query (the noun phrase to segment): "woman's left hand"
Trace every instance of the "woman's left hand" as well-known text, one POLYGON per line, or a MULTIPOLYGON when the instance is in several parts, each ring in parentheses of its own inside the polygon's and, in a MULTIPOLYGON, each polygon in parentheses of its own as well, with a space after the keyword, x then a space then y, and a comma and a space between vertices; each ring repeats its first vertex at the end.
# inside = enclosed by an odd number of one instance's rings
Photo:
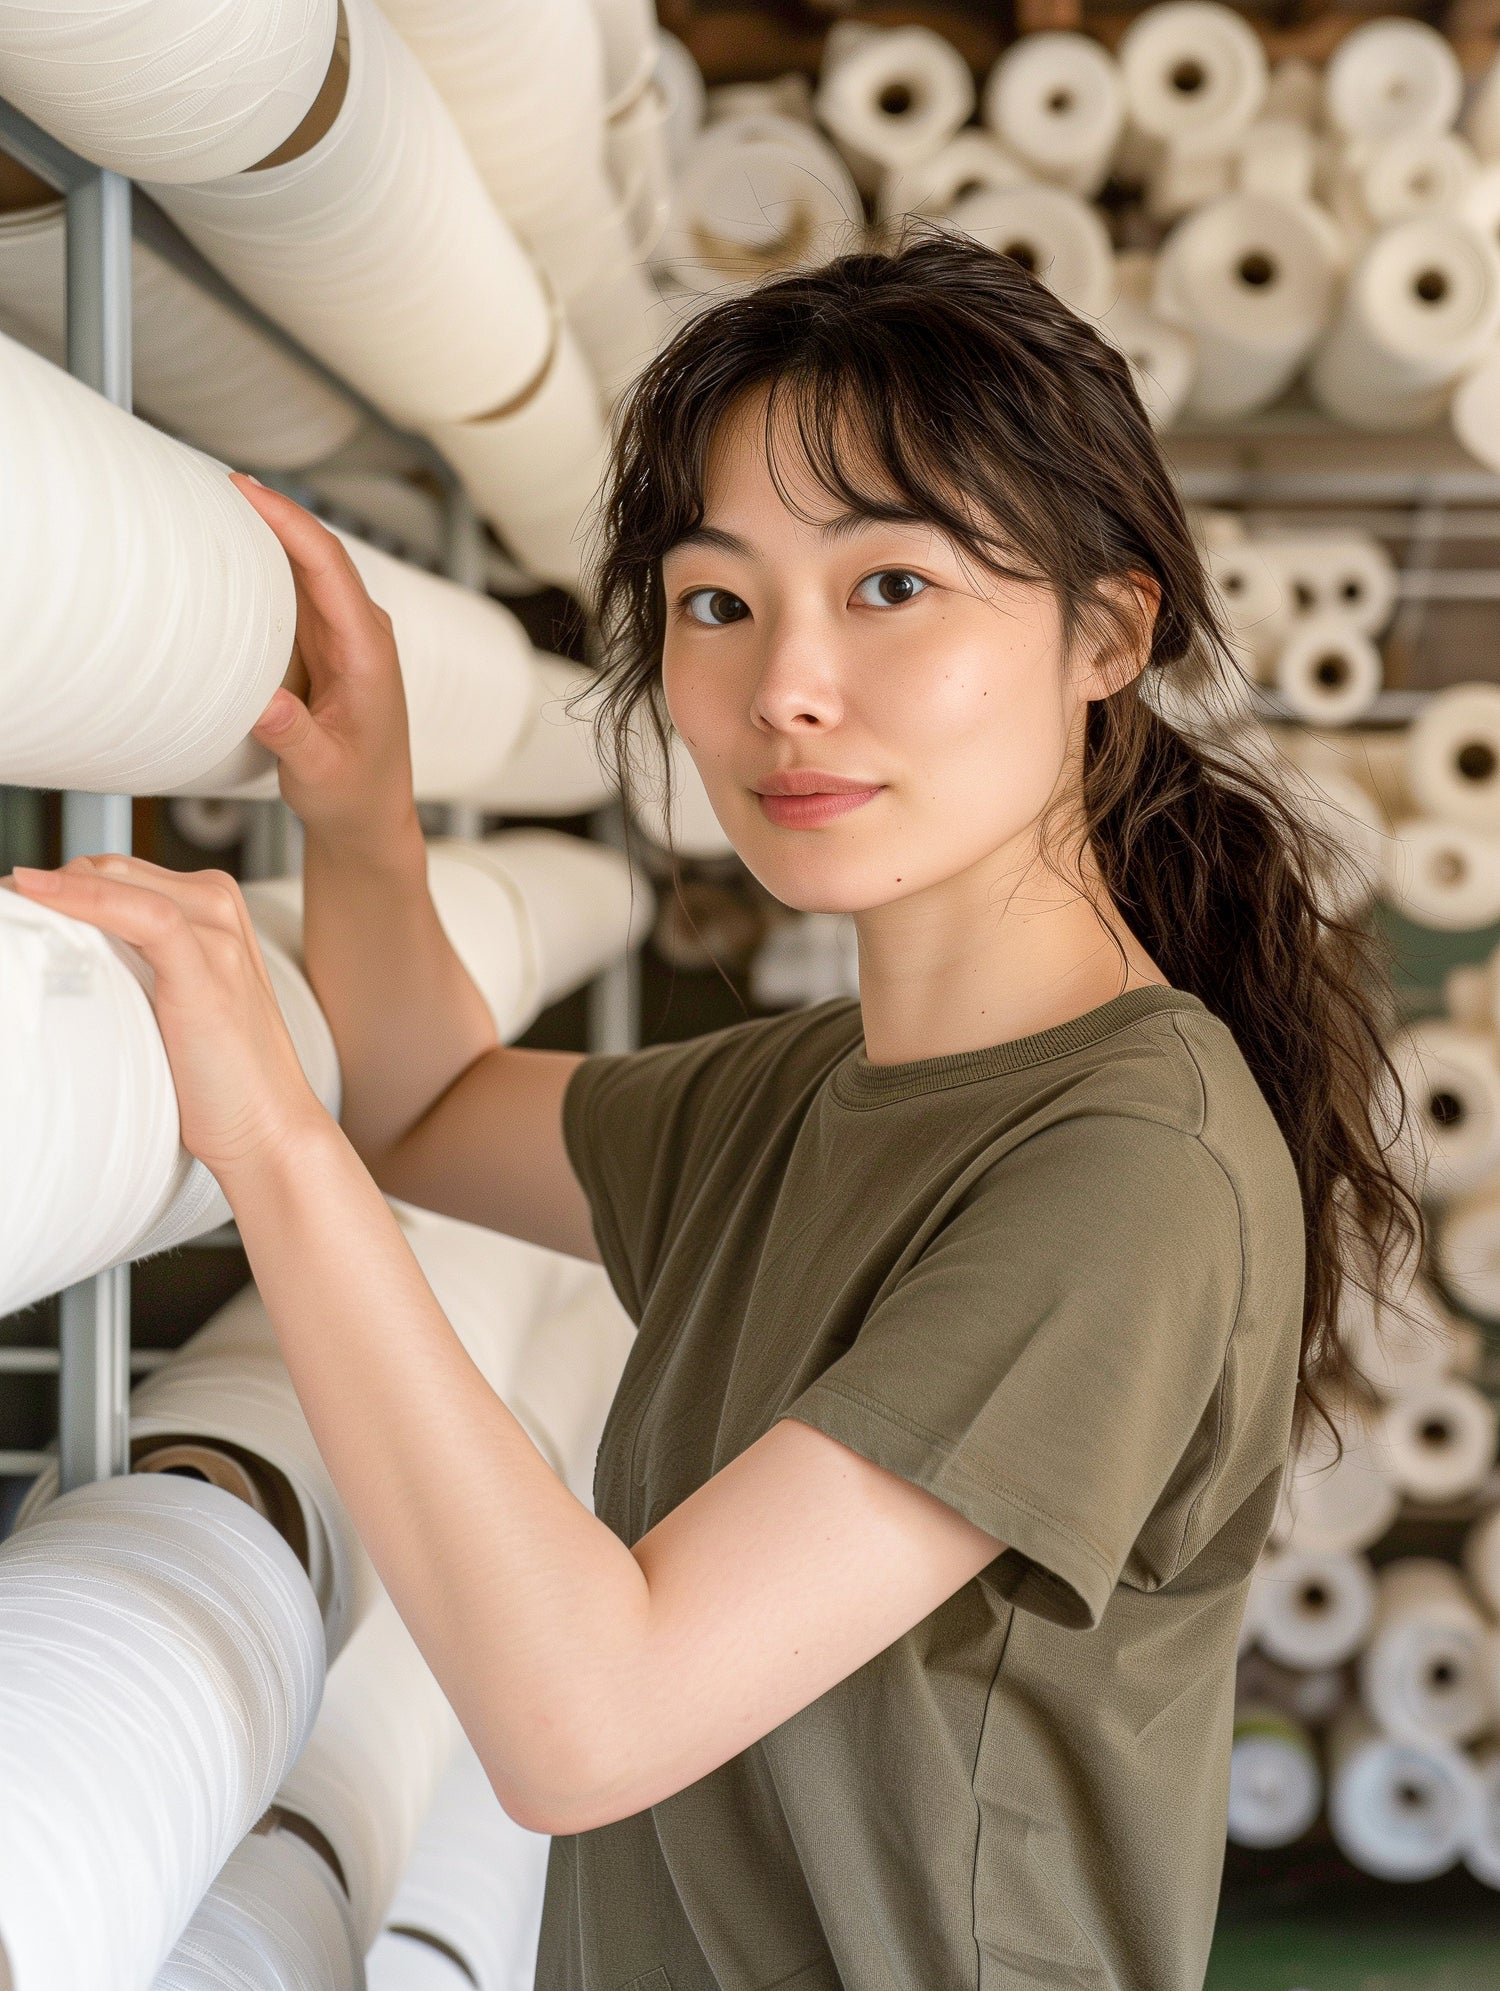
POLYGON ((20 894, 117 937, 138 949, 154 974, 153 1006, 176 1084, 182 1144, 221 1179, 279 1149, 315 1118, 327 1118, 301 1069, 268 976, 240 889, 232 877, 219 871, 174 872, 131 856, 105 855, 74 859, 57 872, 17 868, 12 881, 20 894))

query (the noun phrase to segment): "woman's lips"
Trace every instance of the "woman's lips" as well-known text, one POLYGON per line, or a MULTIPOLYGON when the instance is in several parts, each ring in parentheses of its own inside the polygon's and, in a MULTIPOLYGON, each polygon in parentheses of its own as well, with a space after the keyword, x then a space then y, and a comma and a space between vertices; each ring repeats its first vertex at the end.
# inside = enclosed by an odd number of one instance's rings
POLYGON ((767 819, 777 826, 799 828, 816 826, 863 806, 881 791, 880 785, 867 788, 839 791, 824 791, 803 795, 791 795, 758 793, 758 800, 767 819))

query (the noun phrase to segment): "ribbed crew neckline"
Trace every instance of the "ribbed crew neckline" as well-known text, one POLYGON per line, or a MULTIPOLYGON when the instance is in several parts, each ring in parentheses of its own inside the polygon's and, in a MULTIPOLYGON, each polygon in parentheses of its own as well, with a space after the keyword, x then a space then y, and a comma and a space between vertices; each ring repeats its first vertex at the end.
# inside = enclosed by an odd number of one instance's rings
POLYGON ((968 1051, 893 1064, 874 1064, 863 1054, 863 1038, 832 1071, 831 1093, 840 1103, 852 1106, 872 1106, 1024 1070, 1097 1043, 1145 1017, 1167 1011, 1204 1010, 1202 1002, 1190 992, 1169 986, 1148 985, 1125 991, 1100 1006, 1052 1028, 1009 1041, 968 1051))

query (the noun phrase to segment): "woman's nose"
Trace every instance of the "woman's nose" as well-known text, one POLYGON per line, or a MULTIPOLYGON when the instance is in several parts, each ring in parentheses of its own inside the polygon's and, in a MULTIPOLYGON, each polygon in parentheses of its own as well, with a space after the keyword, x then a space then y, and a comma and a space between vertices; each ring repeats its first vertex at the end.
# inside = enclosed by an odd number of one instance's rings
POLYGON ((840 663, 833 635, 814 618, 781 619, 771 628, 762 657, 752 712, 756 722, 770 731, 803 731, 826 730, 837 723, 843 712, 840 663))

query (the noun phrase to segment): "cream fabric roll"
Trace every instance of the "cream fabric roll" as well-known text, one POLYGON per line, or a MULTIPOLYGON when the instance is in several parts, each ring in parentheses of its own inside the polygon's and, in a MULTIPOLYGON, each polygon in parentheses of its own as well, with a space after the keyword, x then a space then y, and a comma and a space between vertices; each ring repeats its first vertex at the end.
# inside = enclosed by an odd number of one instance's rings
POLYGON ((1151 304, 1155 259, 1139 252, 1125 252, 1115 257, 1116 298, 1100 319, 1100 328, 1126 356, 1137 393, 1154 427, 1170 427, 1189 396, 1196 366, 1196 342, 1187 331, 1162 319, 1151 304))
MULTIPOLYGON (((284 469, 306 467, 348 444, 362 423, 356 406, 165 262, 141 241, 132 244, 132 353, 134 406, 158 425, 231 464, 284 469)), ((65 237, 62 202, 0 216, 0 328, 59 365, 65 363, 65 237)))
POLYGON ((334 41, 338 0, 135 0, 4 0, 0 7, 0 93, 84 157, 133 177, 173 182, 214 179, 249 168, 280 145, 302 121, 323 83, 334 41))
POLYGON ((1331 319, 1337 303, 1341 256, 1332 232, 1314 208, 1240 193, 1211 203, 1179 224, 1166 239, 1158 256, 1155 301, 1158 314, 1191 330, 1197 345, 1196 369, 1187 411, 1208 420, 1230 420, 1266 405, 1288 386, 1331 319))
POLYGON ((664 135, 669 162, 675 174, 707 116, 707 96, 704 78, 696 59, 683 41, 670 31, 662 30, 658 38, 655 78, 666 99, 664 135))
POLYGON ((1246 538, 1208 549, 1208 571, 1241 662, 1258 677, 1267 676, 1284 644, 1290 623, 1288 597, 1281 575, 1267 557, 1263 542, 1246 538))
POLYGON ((1231 1760, 1227 1828, 1230 1843, 1262 1850, 1292 1844, 1310 1829, 1321 1807, 1323 1785, 1317 1754, 1308 1731, 1279 1709, 1252 1705, 1236 1710, 1231 1760))
POLYGON ((743 116, 771 115, 792 117, 806 124, 814 124, 813 89, 811 79, 801 71, 792 71, 767 81, 723 83, 705 91, 703 125, 743 116))
POLYGON ((1487 1320, 1500 1320, 1500 1186, 1492 1180, 1461 1200, 1454 1202, 1443 1213, 1437 1241, 1438 1268, 1444 1285, 1458 1303, 1487 1320))
POLYGON ((691 858, 708 859, 730 855, 735 847, 716 817, 701 776, 681 738, 674 730, 670 736, 670 820, 667 809, 663 772, 656 747, 646 743, 642 730, 641 760, 632 797, 635 820, 648 838, 660 848, 691 858))
POLYGON ((1326 613, 1307 617, 1294 628, 1276 659, 1274 685, 1292 713, 1311 724, 1330 726, 1349 725, 1369 712, 1383 685, 1383 659, 1371 639, 1339 613, 1326 613))
POLYGON ((1500 1618, 1500 1506, 1491 1506, 1485 1514, 1470 1527, 1465 1536, 1462 1552, 1464 1567, 1470 1584, 1492 1618, 1500 1618))
POLYGON ((635 1327, 620 1305, 607 1276, 590 1267, 594 1274, 566 1305, 551 1311, 534 1326, 520 1354, 508 1402, 579 1501, 592 1508, 595 1463, 603 1428, 635 1336, 635 1327))
POLYGON ((1298 203, 1312 198, 1316 160, 1316 143, 1310 125, 1296 118, 1264 115, 1247 127, 1235 152, 1235 185, 1238 192, 1298 203))
POLYGON ((0 337, 0 449, 7 471, 0 498, 0 779, 20 785, 141 793, 173 786, 209 769, 248 731, 285 673, 294 631, 295 601, 289 568, 273 535, 216 464, 166 438, 10 340, 0 337))
POLYGON ((1314 769, 1300 769, 1286 784, 1312 824, 1333 845, 1337 862, 1317 880, 1321 904, 1334 918, 1355 919, 1370 905, 1384 874, 1391 837, 1377 804, 1353 777, 1325 764, 1314 769))
POLYGON ((1500 158, 1500 59, 1494 59, 1471 88, 1460 121, 1461 129, 1482 159, 1489 162, 1500 158))
POLYGON ((764 116, 735 119, 709 126, 693 144, 678 177, 672 212, 657 251, 658 260, 678 283, 701 293, 823 260, 858 246, 863 233, 863 215, 856 187, 839 157, 812 128, 790 118, 764 116))
POLYGON ((424 1937, 462 1959, 472 1991, 525 1991, 534 1980, 549 1839, 514 1824, 497 1800, 479 1758, 465 1738, 461 1738, 422 1827, 388 1915, 388 1927, 424 1937))
POLYGON ((330 1867, 308 1844, 287 1830, 254 1833, 241 1841, 215 1879, 153 1984, 150 1991, 365 1991, 365 1970, 350 1926, 347 1904, 330 1867))
POLYGON ((1482 1795, 1478 1776, 1468 1758, 1451 1744, 1398 1742, 1382 1736, 1361 1710, 1351 1709, 1337 1722, 1330 1739, 1329 1823, 1340 1850, 1358 1868, 1381 1879, 1407 1881, 1433 1878, 1454 1866, 1472 1839, 1480 1818, 1482 1795))
POLYGON ((1105 180, 1124 121, 1125 93, 1118 66, 1101 44, 1080 32, 1053 31, 1024 34, 997 60, 985 83, 982 104, 983 120, 1010 151, 1037 175, 1088 198, 1097 193, 1105 180))
POLYGON ((1395 565, 1378 541, 1363 533, 1311 532, 1259 536, 1255 544, 1281 584, 1289 613, 1298 618, 1337 615, 1368 636, 1378 635, 1388 624, 1399 596, 1395 565))
POLYGON ((1488 832, 1500 833, 1500 686, 1479 683, 1447 687, 1432 697, 1406 732, 1406 774, 1417 804, 1440 818, 1488 832))
POLYGON ((69 1492, 14 1532, 0 1549, 0 1753, 6 1764, 6 1801, 0 1808, 0 1946, 11 1991, 85 1991, 150 1984, 220 1867, 261 1813, 309 1734, 323 1687, 323 1636, 307 1580, 291 1552, 265 1520, 218 1488, 157 1476, 114 1478, 69 1492))
POLYGON ((488 196, 452 119, 422 68, 371 0, 342 0, 348 25, 348 81, 335 119, 308 151, 277 164, 208 184, 157 188, 157 198, 198 248, 256 303, 401 424, 470 420, 504 404, 530 387, 541 374, 552 336, 548 303, 535 273, 488 196))
POLYGON ((985 132, 965 128, 932 155, 882 174, 876 201, 877 214, 886 221, 910 214, 939 218, 948 217, 959 198, 984 188, 1007 189, 1028 184, 1033 176, 1024 165, 985 132))
POLYGON ((1040 184, 1008 190, 986 189, 962 197, 952 210, 952 224, 1002 254, 1014 256, 1075 311, 1095 319, 1107 312, 1114 295, 1113 254, 1107 230, 1097 211, 1075 195, 1055 186, 1040 184))
POLYGON ((1480 463, 1492 471, 1500 471, 1500 351, 1491 350, 1460 379, 1453 393, 1449 409, 1453 431, 1460 444, 1480 463))
POLYGON ((347 1891, 352 1926, 361 1955, 373 1944, 460 1734, 453 1712, 389 1598, 381 1591, 329 1673, 318 1719, 307 1744, 276 1791, 277 1808, 317 1828, 339 1861, 347 1891))
POLYGON ((1500 324, 1500 251, 1458 218, 1440 216, 1398 223, 1377 235, 1355 265, 1338 319, 1314 358, 1308 376, 1313 393, 1328 412, 1353 426, 1373 429, 1421 426, 1442 414, 1452 383, 1485 351, 1500 324))
POLYGON ((572 702, 596 683, 595 674, 585 666, 541 653, 534 659, 532 712, 508 759, 484 789, 484 805, 507 815, 579 815, 603 806, 611 790, 596 747, 590 705, 575 707, 572 702))
POLYGON ((1440 1378, 1412 1384, 1386 1405, 1376 1429, 1376 1441, 1386 1472, 1399 1489, 1420 1501, 1445 1501, 1471 1494, 1485 1481, 1496 1458, 1497 1409, 1473 1385, 1456 1378, 1440 1378))
POLYGON ((1500 919, 1500 835, 1488 834, 1469 827, 1432 818, 1413 818, 1398 824, 1386 849, 1385 896, 1394 907, 1413 922, 1433 929, 1462 932, 1486 926, 1500 919))
POLYGON ((473 1981, 466 1971, 425 1940, 385 1931, 377 1939, 365 1961, 367 1991, 474 1991, 473 1981))
POLYGON ((1165 226, 1231 193, 1235 183, 1237 156, 1234 151, 1208 152, 1174 144, 1161 148, 1146 175, 1145 208, 1148 219, 1165 226))
POLYGON ((914 26, 884 30, 864 29, 840 42, 832 36, 816 98, 817 117, 834 137, 861 183, 873 192, 880 170, 906 165, 938 149, 970 118, 975 106, 975 88, 967 63, 952 44, 928 29, 914 26))
POLYGON ((1450 1564, 1429 1557, 1403 1557, 1384 1566, 1378 1576, 1375 1620, 1369 1645, 1359 1659, 1359 1681, 1364 1704, 1382 1730, 1396 1740, 1465 1742, 1488 1727, 1497 1711, 1489 1629, 1458 1571, 1450 1564))
POLYGON ((1350 141, 1331 175, 1330 204, 1339 223, 1354 237, 1421 215, 1461 209, 1480 169, 1477 156, 1464 140, 1449 131, 1412 131, 1381 139, 1350 141))
POLYGON ((669 108, 666 94, 653 76, 644 89, 606 123, 606 164, 622 202, 629 236, 637 255, 644 259, 650 255, 665 227, 671 206, 673 175, 667 148, 665 126, 669 108))
POLYGON ((606 115, 613 115, 643 90, 654 73, 658 55, 657 42, 658 30, 654 0, 590 0, 601 46, 606 115))
POLYGON ((1450 42, 1422 21, 1390 17, 1366 22, 1347 35, 1335 49, 1324 71, 1324 112, 1330 127, 1350 138, 1380 139, 1411 131, 1442 132, 1454 123, 1463 95, 1463 74, 1450 42))
POLYGON ((1470 1759, 1480 1780, 1480 1799, 1479 1818, 1464 1852, 1464 1862, 1470 1873, 1487 1887, 1500 1888, 1500 1747, 1489 1741, 1473 1752, 1470 1759))
POLYGON ((1168 4, 1150 6, 1135 17, 1119 43, 1118 53, 1130 122, 1145 138, 1201 152, 1222 152, 1249 126, 1259 112, 1266 93, 1267 69, 1260 39, 1240 14, 1214 0, 1168 0, 1168 4))
POLYGON ((1361 1412, 1352 1407, 1336 1418, 1344 1448, 1338 1456, 1323 1424, 1310 1424, 1296 1455, 1289 1463, 1273 1529, 1273 1539, 1292 1550, 1314 1554, 1351 1554, 1372 1546, 1387 1530, 1399 1509, 1399 1495, 1386 1473, 1383 1459, 1376 1451, 1370 1426, 1361 1412))
POLYGON ((1361 1376, 1381 1395, 1387 1397, 1471 1363, 1470 1330, 1452 1318, 1427 1281, 1414 1280, 1399 1297, 1400 1313, 1391 1305, 1382 1306, 1378 1318, 1369 1292, 1346 1280, 1339 1311, 1339 1331, 1361 1376))
POLYGON ((1441 1020, 1425 1020, 1398 1032, 1386 1047, 1405 1092, 1407 1106, 1424 1150, 1426 1193, 1443 1199, 1473 1187, 1500 1163, 1500 1062, 1492 1036, 1464 1030, 1441 1020))
POLYGON ((1356 1555, 1288 1550, 1274 1556, 1258 1575, 1257 1642, 1269 1656, 1295 1668, 1341 1665, 1357 1651, 1368 1636, 1375 1610, 1375 1583, 1367 1561, 1356 1555))

